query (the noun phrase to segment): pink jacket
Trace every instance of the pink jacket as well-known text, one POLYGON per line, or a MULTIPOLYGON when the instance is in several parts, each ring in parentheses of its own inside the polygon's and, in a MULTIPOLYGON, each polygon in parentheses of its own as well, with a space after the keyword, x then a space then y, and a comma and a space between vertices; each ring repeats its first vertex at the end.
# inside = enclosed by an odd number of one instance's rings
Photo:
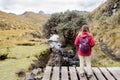
MULTIPOLYGON (((81 38, 82 37, 88 36, 88 40, 89 40, 91 48, 95 45, 95 42, 93 36, 87 34, 89 33, 87 32, 82 32, 82 35, 76 37, 74 44, 75 46, 79 47, 79 45, 81 38)), ((78 47, 78 50, 77 51, 80 56, 90 56, 91 55, 91 51, 90 51, 86 53, 81 52, 81 51, 78 47)), ((91 49, 91 50, 92 50, 93 49, 91 49)))

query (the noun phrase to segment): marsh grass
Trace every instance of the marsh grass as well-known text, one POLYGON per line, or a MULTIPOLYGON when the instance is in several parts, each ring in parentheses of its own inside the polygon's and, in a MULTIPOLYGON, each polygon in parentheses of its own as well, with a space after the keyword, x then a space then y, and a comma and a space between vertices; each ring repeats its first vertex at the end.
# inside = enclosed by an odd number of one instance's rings
POLYGON ((21 78, 17 76, 19 75, 15 74, 22 70, 26 72, 27 72, 29 68, 33 62, 33 60, 37 60, 37 57, 42 53, 45 51, 49 50, 49 46, 46 44, 41 44, 43 45, 28 46, 17 46, 15 45, 14 47, 10 48, 10 51, 8 55, 7 54, 7 59, 0 61, 0 80, 18 80, 16 79, 20 80, 24 80, 24 78, 21 78))
POLYGON ((4 56, 5 58, 4 60, 0 60, 0 80, 24 80, 24 77, 18 77, 18 76, 17 72, 18 73, 21 71, 28 72, 30 67, 31 67, 31 64, 34 64, 33 60, 38 60, 38 59, 41 53, 42 54, 47 53, 48 49, 49 50, 50 47, 47 43, 46 45, 47 40, 45 39, 40 39, 36 42, 30 41, 30 39, 32 39, 31 35, 30 37, 25 35, 24 36, 20 36, 21 34, 25 34, 27 32, 32 32, 28 30, 8 30, 6 31, 1 31, 0 34, 0 40, 1 38, 0 45, 0 56, 4 56), (10 39, 5 39, 8 37, 10 39), (29 45, 24 45, 24 44, 28 44, 29 45), (15 37, 10 37, 13 36, 15 37))

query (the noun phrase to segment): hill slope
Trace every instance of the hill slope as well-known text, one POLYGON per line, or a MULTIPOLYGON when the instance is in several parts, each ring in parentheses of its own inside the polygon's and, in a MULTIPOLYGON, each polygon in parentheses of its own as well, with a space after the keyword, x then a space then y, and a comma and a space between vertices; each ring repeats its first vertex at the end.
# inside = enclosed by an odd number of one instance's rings
POLYGON ((0 11, 0 30, 5 30, 18 29, 34 29, 35 25, 34 24, 27 21, 23 18, 16 15, 10 14, 0 11))
POLYGON ((42 26, 49 17, 47 16, 36 13, 31 12, 27 12, 21 15, 10 14, 0 11, 0 30, 4 30, 17 29, 33 29, 31 30, 37 29, 41 27, 42 27, 42 26))
POLYGON ((27 20, 37 25, 37 26, 41 26, 39 27, 43 26, 43 25, 47 20, 49 17, 48 15, 44 15, 39 13, 30 12, 26 12, 20 16, 24 17, 26 20, 27 20))
MULTIPOLYGON (((111 53, 120 58, 120 33, 119 29, 120 31, 120 0, 108 0, 103 4, 99 6, 99 7, 89 14, 87 15, 89 23, 91 27, 90 26, 91 32, 95 36, 96 44, 97 44, 94 50, 95 50, 95 54, 96 53, 99 55, 94 54, 97 56, 99 56, 99 59, 102 59, 98 62, 102 61, 100 62, 103 62, 107 60, 107 62, 106 63, 102 63, 107 65, 109 66, 110 65, 115 65, 117 64, 113 62, 108 58, 105 57, 105 56, 98 54, 100 53, 104 54, 103 53, 103 51, 102 53, 99 45, 100 42, 101 44, 101 42, 106 44, 107 48, 109 49, 111 53)), ((110 54, 109 52, 108 54, 110 54)))

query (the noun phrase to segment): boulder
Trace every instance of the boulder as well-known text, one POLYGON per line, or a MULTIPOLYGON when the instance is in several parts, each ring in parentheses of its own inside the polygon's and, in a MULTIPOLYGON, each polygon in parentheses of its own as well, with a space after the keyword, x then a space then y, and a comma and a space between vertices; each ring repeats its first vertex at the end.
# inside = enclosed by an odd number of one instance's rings
POLYGON ((40 75, 38 75, 34 77, 35 79, 36 80, 42 80, 43 77, 40 75))
POLYGON ((31 73, 26 73, 26 75, 25 80, 35 80, 32 74, 31 76, 31 73))
POLYGON ((37 74, 42 72, 42 69, 40 68, 36 68, 38 69, 33 69, 31 73, 33 75, 37 75, 37 74))

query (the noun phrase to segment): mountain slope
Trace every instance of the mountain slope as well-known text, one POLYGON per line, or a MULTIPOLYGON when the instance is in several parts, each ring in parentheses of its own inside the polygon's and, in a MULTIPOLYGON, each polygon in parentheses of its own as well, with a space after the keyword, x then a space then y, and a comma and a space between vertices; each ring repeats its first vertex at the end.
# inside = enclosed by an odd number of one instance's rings
POLYGON ((34 23, 35 24, 41 26, 44 24, 49 17, 49 16, 38 13, 30 12, 26 12, 20 16, 24 17, 26 20, 27 20, 34 23))
POLYGON ((23 18, 20 17, 16 15, 10 14, 0 11, 0 30, 4 30, 17 29, 34 29, 35 27, 35 25, 34 24, 27 21, 23 18))
POLYGON ((101 5, 92 12, 87 15, 88 21, 90 26, 90 30, 93 35, 94 35, 96 43, 96 47, 95 45, 93 53, 97 53, 92 55, 94 56, 93 62, 96 63, 93 65, 112 66, 117 66, 120 64, 111 60, 109 55, 114 55, 112 56, 117 59, 120 58, 120 43, 119 45, 120 41, 120 0, 108 0, 103 4, 101 5), (105 47, 106 46, 108 47, 102 51, 100 50, 105 47), (99 44, 103 43, 105 44, 103 45, 99 45, 99 44), (105 54, 109 54, 104 56, 104 52, 106 52, 105 54))
POLYGON ((37 30, 41 28, 39 27, 43 27, 42 26, 49 17, 47 16, 36 13, 31 12, 27 12, 21 15, 18 15, 10 14, 0 11, 0 30, 4 30, 17 29, 28 29, 37 30))

